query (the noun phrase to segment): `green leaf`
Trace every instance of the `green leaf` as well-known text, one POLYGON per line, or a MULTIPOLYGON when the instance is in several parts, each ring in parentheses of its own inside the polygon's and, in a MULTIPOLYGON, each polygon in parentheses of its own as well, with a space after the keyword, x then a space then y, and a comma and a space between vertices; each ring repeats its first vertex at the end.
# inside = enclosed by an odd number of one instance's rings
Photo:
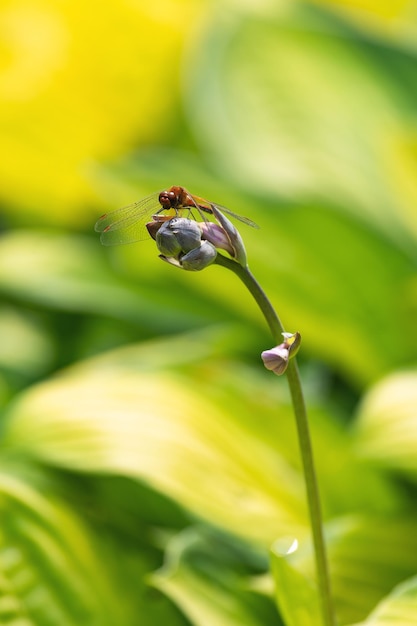
POLYGON ((42 373, 51 362, 53 351, 51 340, 46 331, 36 319, 11 306, 1 306, 0 311, 0 368, 13 372, 23 377, 29 377, 42 373))
POLYGON ((272 569, 275 585, 275 594, 278 606, 286 626, 316 626, 322 622, 317 586, 313 580, 296 565, 297 553, 299 549, 298 540, 294 538, 282 538, 274 542, 271 555, 272 561, 272 569))
MULTIPOLYGON (((404 516, 385 516, 381 524, 381 517, 371 516, 354 515, 327 523, 326 536, 332 596, 338 621, 340 625, 349 624, 365 618, 369 613, 395 585, 414 574, 417 569, 417 540, 414 520, 404 516)), ((275 594, 281 611, 291 626, 305 625, 310 626, 320 623, 319 614, 314 557, 311 544, 301 538, 300 542, 301 547, 297 550, 297 540, 279 541, 274 544, 272 554, 273 575, 276 588, 275 594)))
MULTIPOLYGON (((36 303, 49 308, 61 310, 111 316, 149 329, 161 331, 167 329, 188 329, 216 319, 216 312, 196 298, 193 305, 185 298, 172 297, 168 310, 167 303, 167 292, 160 288, 162 281, 155 280, 164 265, 157 258, 156 249, 151 246, 130 246, 135 265, 139 267, 141 275, 140 283, 112 269, 106 260, 98 239, 39 231, 17 231, 3 235, 0 239, 0 290, 13 298, 36 303)), ((175 273, 170 290, 175 294, 175 273)))
POLYGON ((202 532, 203 529, 190 528, 173 538, 167 546, 165 562, 162 568, 150 577, 152 584, 169 596, 181 609, 195 626, 261 626, 265 624, 280 626, 281 622, 272 602, 266 597, 253 592, 249 575, 244 573, 244 561, 251 555, 242 553, 242 546, 238 551, 229 538, 213 533, 202 532))
POLYGON ((165 623, 180 626, 189 623, 166 597, 150 589, 144 578, 160 563, 160 551, 145 541, 151 531, 146 518, 138 513, 138 508, 150 505, 145 516, 151 517, 150 524, 156 521, 154 514, 162 504, 152 500, 152 495, 123 483, 103 485, 100 481, 81 481, 79 477, 65 478, 56 471, 53 476, 41 473, 38 467, 29 464, 7 465, 3 463, 0 470, 0 511, 2 522, 0 534, 0 623, 9 625, 78 626, 113 626, 117 624, 137 624, 143 626, 165 623))
POLYGON ((355 626, 414 626, 416 622, 417 606, 417 576, 398 585, 377 607, 366 620, 355 626))
POLYGON ((357 452, 373 463, 405 474, 415 481, 417 477, 417 438, 416 417, 417 395, 417 374, 415 370, 393 374, 382 380, 370 390, 364 399, 358 412, 355 432, 357 452))
POLYGON ((408 239, 407 226, 399 220, 398 203, 392 170, 387 168, 391 145, 405 129, 413 130, 410 114, 415 115, 416 62, 414 56, 372 42, 320 10, 293 3, 283 10, 274 5, 258 14, 230 15, 223 11, 207 26, 197 51, 193 50, 187 82, 186 103, 197 141, 208 151, 214 169, 249 190, 271 198, 284 197, 304 201, 313 197, 330 202, 362 217, 366 216, 389 234, 408 239))
POLYGON ((364 619, 375 606, 395 585, 417 572, 417 539, 415 531, 415 520, 407 515, 387 516, 351 516, 329 524, 326 532, 329 549, 329 561, 333 593, 340 623, 345 624, 364 619))
POLYGON ((122 351, 116 352, 113 359, 108 356, 97 358, 72 368, 55 379, 39 385, 21 396, 11 409, 5 422, 2 443, 4 453, 33 457, 46 463, 80 472, 111 473, 147 481, 152 486, 200 516, 243 536, 266 545, 279 534, 285 534, 294 528, 305 529, 306 519, 302 478, 275 449, 246 431, 237 420, 229 418, 227 411, 192 389, 191 380, 165 372, 146 369, 146 360, 149 348, 126 349, 131 366, 123 362, 122 351))
POLYGON ((58 624, 65 626, 81 624, 92 624, 111 625, 123 618, 124 613, 106 580, 101 561, 92 545, 92 538, 85 527, 72 512, 49 492, 47 496, 42 494, 39 481, 35 481, 36 487, 27 479, 14 474, 9 468, 2 466, 0 473, 0 505, 2 522, 0 536, 0 623, 5 624, 42 624, 46 626, 58 624))

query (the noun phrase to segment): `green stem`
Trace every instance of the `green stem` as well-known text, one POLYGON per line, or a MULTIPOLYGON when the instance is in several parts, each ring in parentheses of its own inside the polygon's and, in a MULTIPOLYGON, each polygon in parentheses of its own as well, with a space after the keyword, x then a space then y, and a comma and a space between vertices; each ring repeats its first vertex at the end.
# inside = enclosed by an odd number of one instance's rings
MULTIPOLYGON (((304 473, 315 554, 318 587, 319 591, 323 621, 323 626, 335 626, 335 621, 331 597, 330 581, 324 539, 322 518, 319 494, 306 408, 296 359, 292 358, 289 362, 286 372, 296 420, 299 444, 304 473)), ((282 343, 283 326, 271 303, 263 290, 250 271, 248 267, 243 267, 237 262, 218 254, 215 263, 232 270, 243 282, 250 292, 259 306, 267 322, 273 337, 277 344, 282 343)))

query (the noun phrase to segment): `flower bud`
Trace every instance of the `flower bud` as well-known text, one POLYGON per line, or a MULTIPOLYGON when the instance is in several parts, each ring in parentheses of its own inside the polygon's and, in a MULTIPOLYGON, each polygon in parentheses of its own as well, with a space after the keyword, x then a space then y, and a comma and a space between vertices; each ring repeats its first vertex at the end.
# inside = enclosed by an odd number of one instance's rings
POLYGON ((200 245, 184 255, 179 255, 178 257, 166 256, 161 254, 159 258, 179 268, 191 271, 199 271, 204 269, 212 263, 213 263, 217 255, 217 250, 212 244, 204 240, 200 245))
POLYGON ((297 332, 293 334, 285 332, 282 334, 285 340, 284 342, 277 346, 261 353, 261 355, 264 365, 268 370, 272 371, 277 375, 281 375, 287 370, 289 359, 295 356, 300 346, 301 340, 301 335, 297 332))
POLYGON ((287 369, 289 357, 289 350, 285 347, 285 344, 280 344, 280 345, 268 350, 262 352, 261 355, 264 365, 268 370, 273 371, 277 375, 282 375, 285 371, 287 369))
POLYGON ((202 234, 202 238, 208 241, 216 247, 216 248, 225 250, 232 256, 234 256, 234 250, 228 237, 226 233, 222 227, 212 222, 203 222, 199 223, 202 234))
MULTIPOLYGON (((247 267, 247 256, 242 237, 239 232, 235 227, 215 205, 210 205, 214 216, 220 225, 221 228, 224 232, 230 244, 232 251, 231 256, 235 258, 238 263, 244 267, 247 267)), ((216 244, 212 241, 215 246, 216 244)), ((207 237, 207 239, 212 240, 207 237)))
POLYGON ((185 255, 181 257, 180 262, 181 266, 186 270, 199 271, 205 268, 212 263, 213 263, 217 255, 217 250, 209 241, 203 241, 199 247, 192 250, 185 255))
POLYGON ((187 253, 201 245, 201 232, 198 224, 194 221, 189 219, 176 217, 163 223, 161 227, 157 230, 155 239, 159 250, 163 256, 177 258, 182 254, 187 253))

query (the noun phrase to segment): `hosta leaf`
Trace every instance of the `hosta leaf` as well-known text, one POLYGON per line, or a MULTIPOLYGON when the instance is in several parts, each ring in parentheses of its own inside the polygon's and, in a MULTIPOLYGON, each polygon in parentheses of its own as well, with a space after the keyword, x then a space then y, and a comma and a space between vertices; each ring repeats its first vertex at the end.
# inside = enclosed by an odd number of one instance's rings
POLYGON ((0 533, 0 623, 12 625, 16 624, 53 626, 58 623, 67 626, 100 624, 109 626, 126 615, 108 586, 101 562, 93 548, 92 539, 84 525, 62 503, 50 496, 45 496, 26 479, 22 479, 2 467, 0 474, 0 505, 2 522, 0 533))
POLYGON ((367 517, 358 515, 329 525, 328 530, 329 558, 333 592, 336 604, 338 616, 341 624, 346 624, 363 619, 394 586, 417 572, 417 539, 415 531, 415 520, 407 515, 401 516, 367 517))
POLYGON ((53 351, 52 343, 45 330, 36 320, 23 314, 16 308, 9 306, 2 306, 0 310, 0 368, 16 373, 23 377, 33 376, 44 370, 50 363, 53 351))
POLYGON ((275 198, 284 196, 299 200, 318 197, 373 220, 389 232, 399 228, 407 240, 407 230, 400 224, 397 199, 390 169, 386 165, 392 139, 403 129, 414 125, 408 120, 415 118, 415 107, 416 62, 406 53, 374 44, 320 12, 292 2, 284 11, 271 4, 270 11, 231 18, 223 13, 207 27, 203 44, 193 53, 187 84, 188 113, 194 126, 196 138, 212 157, 213 166, 247 189, 275 198))
POLYGON ((186 381, 166 373, 130 369, 118 362, 103 358, 103 364, 97 359, 72 369, 53 380, 35 387, 22 396, 9 412, 2 443, 3 449, 41 460, 47 463, 77 471, 112 473, 142 479, 199 515, 242 535, 267 545, 281 529, 286 533, 295 527, 303 532, 306 523, 302 480, 286 460, 264 442, 249 435, 237 422, 233 423, 209 398, 194 392, 186 381))
POLYGON ((190 33, 190 24, 204 9, 204 4, 182 0, 168 1, 155 13, 140 3, 93 2, 86 5, 79 0, 69 3, 31 2, 26 6, 6 0, 0 6, 0 20, 7 34, 2 41, 2 56, 5 60, 0 106, 1 132, 1 153, 9 156, 0 162, 0 177, 2 181, 2 209, 9 210, 11 217, 18 206, 48 222, 80 224, 86 221, 86 205, 95 203, 86 178, 88 164, 98 159, 108 160, 142 142, 148 143, 166 134, 167 119, 176 105, 180 82, 177 78, 182 48, 190 33), (31 40, 26 30, 29 22, 39 36, 31 40), (161 97, 161 82, 168 91, 161 97), (171 31, 169 37, 161 37, 161 32, 171 31), (94 21, 94 30, 84 26, 94 21), (147 57, 146 64, 137 61, 147 57))
MULTIPOLYGON (((184 330, 221 319, 215 308, 206 301, 204 295, 193 299, 179 298, 175 289, 175 273, 170 285, 172 295, 169 310, 167 306, 168 289, 161 289, 160 282, 155 281, 156 268, 164 268, 157 257, 156 250, 150 240, 150 247, 132 247, 133 254, 137 253, 133 263, 141 268, 141 280, 131 280, 114 271, 106 261, 98 239, 94 241, 87 238, 58 233, 48 233, 41 231, 16 231, 0 236, 0 290, 8 296, 54 309, 115 317, 152 331, 180 329, 184 330)), ((178 277, 186 273, 178 272, 178 277)))
POLYGON ((299 548, 296 538, 287 539, 279 539, 273 544, 271 556, 272 560, 272 569, 275 585, 275 594, 280 612, 284 619, 286 626, 315 626, 321 623, 321 617, 318 592, 315 582, 293 564, 294 556, 299 548))
POLYGON ((417 606, 417 576, 400 584, 385 598, 380 603, 367 619, 356 626, 414 626, 416 622, 417 606))
POLYGON ((150 505, 145 516, 153 517, 150 523, 155 523, 154 512, 162 516, 161 501, 152 501, 152 494, 131 488, 128 481, 104 485, 97 481, 83 481, 75 476, 63 478, 58 472, 51 474, 41 473, 38 467, 29 464, 11 465, 2 464, 0 471, 0 511, 2 522, 0 532, 0 623, 9 626, 20 624, 27 626, 79 626, 112 626, 116 624, 136 624, 140 626, 151 626, 161 623, 183 626, 188 622, 170 600, 150 589, 145 577, 161 562, 160 551, 144 539, 149 536, 148 522, 138 511, 141 507, 150 505))
MULTIPOLYGON (((326 540, 331 581, 332 596, 339 625, 345 625, 365 618, 394 586, 417 572, 417 543, 414 520, 400 517, 383 517, 383 524, 380 517, 367 517, 358 515, 332 522, 326 525, 326 540)), ((320 622, 315 618, 318 614, 318 598, 315 594, 316 590, 315 567, 312 548, 306 542, 300 541, 301 549, 295 549, 296 543, 288 543, 286 554, 281 547, 284 543, 276 542, 272 555, 272 562, 277 601, 290 625, 304 624, 313 626, 320 622)))
POLYGON ((381 466, 387 467, 405 473, 415 480, 417 479, 417 373, 414 369, 401 373, 396 373, 384 379, 372 388, 365 397, 358 412, 355 432, 357 449, 363 457, 381 466))
POLYGON ((175 602, 195 626, 261 626, 265 624, 280 626, 281 622, 271 600, 250 590, 251 582, 249 576, 244 574, 243 553, 234 553, 233 544, 229 543, 226 537, 203 534, 198 529, 190 528, 174 537, 167 546, 164 566, 151 576, 151 582, 175 602))

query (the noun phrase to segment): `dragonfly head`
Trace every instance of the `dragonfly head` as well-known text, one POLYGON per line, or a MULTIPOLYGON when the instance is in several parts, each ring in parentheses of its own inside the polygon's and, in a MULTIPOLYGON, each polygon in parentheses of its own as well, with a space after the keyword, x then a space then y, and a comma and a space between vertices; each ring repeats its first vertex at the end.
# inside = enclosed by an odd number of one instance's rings
POLYGON ((171 209, 176 208, 181 204, 182 195, 182 191, 183 191, 181 187, 173 186, 168 190, 164 191, 159 194, 159 202, 163 208, 163 209, 167 210, 171 209))

